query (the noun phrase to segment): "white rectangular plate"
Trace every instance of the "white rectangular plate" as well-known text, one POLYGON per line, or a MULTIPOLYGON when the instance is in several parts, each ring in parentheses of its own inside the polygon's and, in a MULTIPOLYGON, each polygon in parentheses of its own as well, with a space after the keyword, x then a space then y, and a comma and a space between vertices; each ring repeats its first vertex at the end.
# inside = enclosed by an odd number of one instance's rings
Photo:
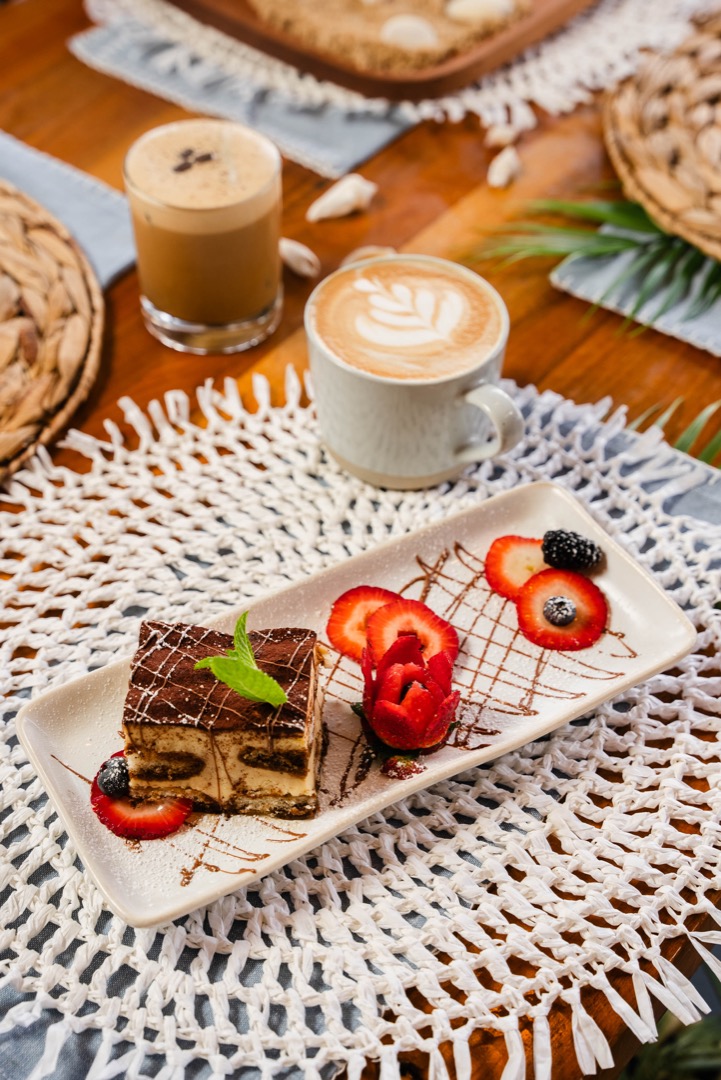
MULTIPOLYGON (((323 715, 329 736, 321 777, 321 810, 313 819, 293 820, 197 814, 176 834, 161 841, 127 843, 104 829, 89 807, 89 782, 103 761, 123 745, 119 734, 129 671, 127 658, 45 693, 24 707, 18 717, 18 733, 89 872, 115 912, 135 927, 156 925, 181 916, 247 884, 311 850, 349 826, 416 791, 521 746, 582 715, 627 688, 672 665, 690 650, 697 636, 691 623, 646 573, 595 522, 573 497, 554 484, 531 484, 491 498, 478 507, 372 550, 251 605, 250 627, 307 626, 323 636, 331 604, 344 590, 363 583, 383 586, 423 600, 455 625, 462 643, 453 683, 461 691, 460 722, 446 746, 423 759, 426 770, 405 780, 389 779, 372 759, 350 704, 361 699, 362 684, 358 665, 331 652, 323 674, 326 695, 323 715), (604 566, 594 577, 609 602, 609 629, 593 647, 577 652, 551 652, 532 645, 518 632, 514 605, 489 591, 483 573, 483 560, 492 541, 505 533, 538 537, 550 528, 571 528, 597 541, 606 555, 604 566)), ((239 608, 207 624, 232 632, 239 608)))

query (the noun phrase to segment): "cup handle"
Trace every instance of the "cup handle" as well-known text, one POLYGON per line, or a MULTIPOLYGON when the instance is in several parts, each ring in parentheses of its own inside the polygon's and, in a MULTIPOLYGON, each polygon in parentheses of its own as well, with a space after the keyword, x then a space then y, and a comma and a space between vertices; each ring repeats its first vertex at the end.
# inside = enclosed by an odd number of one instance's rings
POLYGON ((479 462, 508 451, 518 443, 524 434, 524 422, 520 411, 507 393, 495 384, 485 383, 464 393, 460 399, 478 408, 487 416, 493 427, 495 434, 493 439, 485 443, 469 442, 456 449, 456 458, 459 462, 468 463, 479 462))

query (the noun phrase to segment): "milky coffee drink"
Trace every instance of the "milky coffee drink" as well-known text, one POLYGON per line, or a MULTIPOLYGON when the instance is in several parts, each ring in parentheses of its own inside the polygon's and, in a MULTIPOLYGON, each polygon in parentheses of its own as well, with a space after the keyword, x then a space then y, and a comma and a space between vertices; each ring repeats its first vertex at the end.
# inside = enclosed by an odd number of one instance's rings
POLYGON ((331 276, 316 290, 308 315, 312 327, 328 349, 344 363, 369 374, 388 379, 421 382, 452 378, 477 367, 497 347, 503 328, 503 318, 497 296, 477 274, 455 264, 410 255, 358 264, 331 276))
MULTIPOLYGON (((158 336, 182 323, 211 331, 199 340, 209 346, 191 351, 230 351, 254 343, 276 326, 280 311, 280 268, 278 251, 281 201, 280 155, 269 140, 238 124, 220 120, 200 119, 170 124, 147 132, 132 146, 125 161, 125 179, 133 216, 143 308, 150 329, 158 336), (252 340, 243 340, 245 334, 213 334, 211 330, 236 327, 249 323, 252 340), (259 326, 267 331, 253 336, 259 326)), ((184 347, 178 337, 166 343, 184 347)))

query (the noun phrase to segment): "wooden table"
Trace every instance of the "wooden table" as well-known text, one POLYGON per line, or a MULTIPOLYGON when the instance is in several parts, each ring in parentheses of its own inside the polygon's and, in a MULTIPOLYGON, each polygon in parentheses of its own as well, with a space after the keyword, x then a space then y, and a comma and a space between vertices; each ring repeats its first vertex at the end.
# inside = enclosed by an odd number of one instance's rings
MULTIPOLYGON (((545 118, 520 146, 524 175, 507 191, 490 190, 484 181, 490 156, 475 118, 453 125, 423 124, 405 134, 364 166, 362 172, 380 186, 369 213, 338 221, 307 224, 306 207, 328 184, 291 161, 284 165, 284 234, 309 244, 321 257, 324 274, 334 269, 348 252, 363 244, 384 244, 465 261, 486 230, 515 217, 531 197, 576 197, 613 176, 603 147, 598 108, 590 105, 561 120, 545 118)), ((482 268, 507 301, 512 328, 504 372, 520 384, 552 389, 580 403, 610 396, 615 406, 626 405, 632 418, 658 402, 667 405, 679 394, 684 400, 667 430, 672 439, 705 405, 721 397, 721 363, 708 354, 649 330, 639 337, 618 334, 621 319, 603 311, 584 321, 585 305, 549 286, 547 265, 534 262, 507 269, 482 268)), ((89 25, 79 0, 12 0, 0 10, 0 128, 120 189, 122 159, 130 143, 149 127, 188 115, 166 102, 88 69, 67 52, 66 39, 89 25)), ((139 313, 137 276, 131 271, 107 293, 107 325, 102 376, 88 402, 75 417, 74 425, 99 437, 106 417, 123 425, 117 399, 126 394, 142 407, 171 388, 191 392, 207 378, 234 377, 250 401, 252 373, 260 372, 269 379, 276 402, 282 400, 284 371, 289 363, 301 371, 306 363, 301 313, 312 283, 286 275, 286 307, 281 326, 269 342, 243 355, 201 358, 181 355, 162 346, 145 331, 139 313)), ((618 1068, 600 1076, 613 1077, 635 1049, 633 1040, 604 998, 584 1000, 613 1045, 618 1068)), ((580 1074, 573 1052, 569 1017, 559 1010, 552 1018, 556 1080, 577 1080, 580 1074)), ((502 1038, 481 1033, 472 1041, 476 1079, 491 1080, 501 1075, 506 1055, 502 1038)), ((673 958, 683 970, 694 969, 691 946, 673 958)), ((409 1060, 409 1075, 424 1075, 424 1061, 409 1060)), ((65 450, 57 458, 67 464, 80 464, 65 450)), ((616 985, 632 1000, 628 983, 619 977, 616 985)))

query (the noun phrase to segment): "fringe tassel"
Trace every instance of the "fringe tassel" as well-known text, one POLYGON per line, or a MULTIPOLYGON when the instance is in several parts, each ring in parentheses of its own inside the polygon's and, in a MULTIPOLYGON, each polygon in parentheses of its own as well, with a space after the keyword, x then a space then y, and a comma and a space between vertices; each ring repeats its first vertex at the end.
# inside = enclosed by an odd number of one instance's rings
POLYGON ((570 1001, 572 1012, 572 1030, 575 1052, 583 1074, 593 1074, 597 1071, 596 1064, 604 1068, 613 1068, 613 1056, 608 1042, 602 1030, 585 1009, 580 999, 580 994, 574 994, 570 1001))
POLYGON ((360 1080, 366 1065, 366 1059, 364 1055, 360 1053, 351 1053, 348 1058, 346 1065, 347 1080, 360 1080))
POLYGON ((695 1022, 704 1014, 710 1011, 709 1007, 702 996, 690 980, 669 961, 662 957, 658 957, 654 962, 661 975, 665 985, 673 992, 680 1002, 684 1002, 689 1014, 695 1018, 687 1022, 695 1022))
POLYGON ((379 1080, 399 1080, 400 1076, 400 1064, 397 1057, 397 1049, 393 1046, 388 1046, 382 1051, 380 1059, 380 1065, 379 1080))
POLYGON ((690 935, 690 939, 692 944, 701 957, 706 966, 713 972, 717 979, 721 980, 721 960, 699 940, 697 935, 690 935))
POLYGON ((520 1032, 517 1027, 506 1030, 504 1034, 508 1055, 508 1059, 500 1080, 525 1080, 526 1074, 526 1062, 525 1049, 520 1032))
POLYGON ((657 1035, 655 1024, 651 1027, 614 988, 609 982, 605 981, 603 987, 597 987, 603 992, 612 1008, 641 1043, 653 1042, 657 1035))
POLYGON ((552 1080, 552 1069, 553 1059, 550 1026, 547 1014, 538 1012, 533 1021, 533 1048, 534 1080, 552 1080))
POLYGON ((652 1002, 646 986, 645 980, 640 970, 632 973, 632 983, 637 1003, 638 1011, 640 1017, 643 1023, 649 1030, 652 1034, 650 1041, 654 1041, 657 1036, 657 1026, 652 1002))
POLYGON ((60 1051, 71 1032, 71 1026, 66 1018, 49 1027, 46 1034, 43 1054, 26 1080, 43 1080, 54 1075, 56 1071, 60 1051))
POLYGON ((453 1057, 456 1076, 456 1080, 471 1080, 472 1074, 472 1060, 470 1051, 469 1040, 473 1030, 470 1024, 456 1031, 453 1037, 453 1057))
MULTIPOLYGON (((674 989, 650 975, 642 972, 642 977, 650 993, 654 996, 684 1025, 688 1025, 697 1021, 701 1015, 698 1009, 691 1003, 682 999, 674 989)), ((657 959, 653 962, 658 964, 657 959)))
POLYGON ((438 1047, 430 1051, 429 1062, 428 1080, 450 1080, 448 1070, 444 1059, 438 1047))

